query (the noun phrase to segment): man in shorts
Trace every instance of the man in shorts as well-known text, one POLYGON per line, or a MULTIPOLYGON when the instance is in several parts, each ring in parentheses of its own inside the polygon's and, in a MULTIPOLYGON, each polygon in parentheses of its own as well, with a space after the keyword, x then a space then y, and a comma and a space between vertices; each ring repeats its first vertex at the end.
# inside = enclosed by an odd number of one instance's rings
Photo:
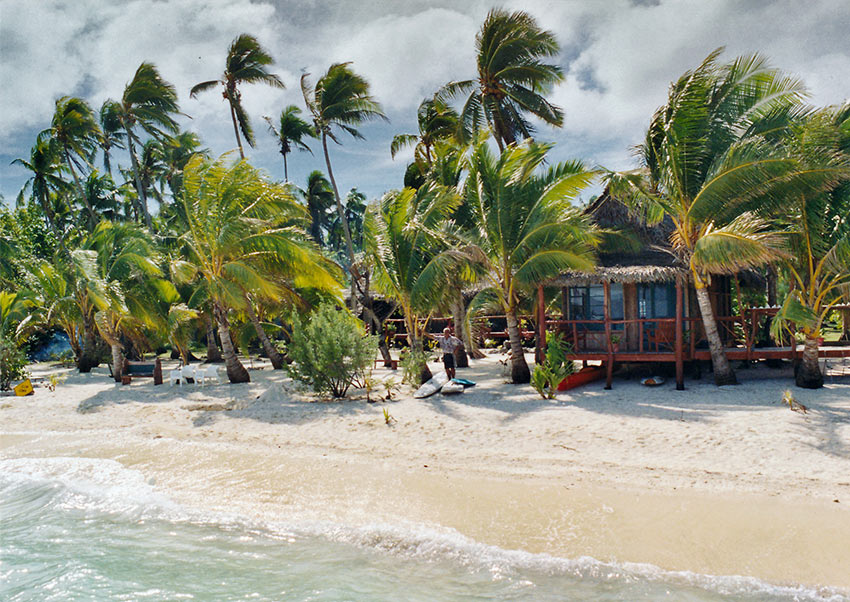
POLYGON ((447 376, 450 380, 455 378, 455 364, 453 352, 462 345, 462 341, 458 338, 452 335, 450 328, 446 327, 443 332, 443 335, 433 335, 426 333, 427 336, 437 341, 443 354, 443 361, 447 376))

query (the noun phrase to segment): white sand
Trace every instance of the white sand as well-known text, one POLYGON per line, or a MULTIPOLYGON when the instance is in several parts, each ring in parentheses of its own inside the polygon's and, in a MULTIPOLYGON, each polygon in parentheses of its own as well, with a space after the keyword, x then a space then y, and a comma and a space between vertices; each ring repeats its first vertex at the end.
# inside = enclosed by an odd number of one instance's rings
MULTIPOLYGON (((3 457, 69 455, 114 458, 155 478, 157 486, 182 503, 277 519, 292 515, 333 520, 409 520, 452 528, 486 543, 565 556, 652 563, 665 568, 715 574, 745 574, 778 581, 850 587, 850 365, 818 392, 796 389, 787 370, 739 370, 740 386, 718 389, 709 379, 686 381, 687 391, 676 392, 673 383, 652 389, 618 378, 609 392, 600 381, 544 401, 530 388, 505 384, 497 357, 488 357, 458 375, 480 383, 460 396, 413 400, 406 389, 397 401, 368 404, 364 400, 316 402, 282 374, 268 369, 252 371, 252 384, 172 387, 141 379, 126 387, 113 384, 101 368, 88 375, 73 374, 52 393, 41 387, 29 398, 0 398, 3 457), (807 414, 790 411, 780 398, 787 388, 809 409, 807 414), (392 415, 391 425, 385 424, 383 409, 392 415)), ((36 377, 59 371, 43 365, 33 370, 36 377)), ((392 373, 381 368, 374 375, 383 379, 392 373)))

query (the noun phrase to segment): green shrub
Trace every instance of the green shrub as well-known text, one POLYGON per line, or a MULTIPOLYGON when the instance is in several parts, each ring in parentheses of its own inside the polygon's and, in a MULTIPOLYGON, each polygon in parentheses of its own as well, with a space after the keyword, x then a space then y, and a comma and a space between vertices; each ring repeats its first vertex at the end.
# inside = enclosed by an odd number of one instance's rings
POLYGON ((26 368, 28 361, 24 352, 20 349, 10 340, 4 337, 0 337, 0 390, 9 390, 12 381, 18 380, 22 380, 28 377, 28 372, 26 368))
POLYGON ((566 357, 572 351, 570 345, 565 343, 561 334, 548 332, 546 336, 547 346, 544 361, 536 365, 531 376, 531 384, 543 398, 554 399, 558 385, 566 378, 574 372, 574 363, 566 357))
POLYGON ((308 322, 304 325, 296 314, 292 319, 292 337, 287 351, 293 362, 287 369, 292 377, 310 386, 314 392, 322 394, 328 393, 337 398, 344 397, 355 378, 363 381, 376 353, 377 337, 367 335, 362 323, 347 310, 339 310, 332 304, 323 304, 312 313, 308 322))

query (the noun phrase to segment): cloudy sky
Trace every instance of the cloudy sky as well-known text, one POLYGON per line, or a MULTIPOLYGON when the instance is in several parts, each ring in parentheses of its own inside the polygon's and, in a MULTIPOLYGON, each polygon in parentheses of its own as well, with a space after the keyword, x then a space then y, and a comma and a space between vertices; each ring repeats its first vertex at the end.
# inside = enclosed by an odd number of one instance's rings
MULTIPOLYGON (((0 0, 0 193, 11 203, 28 176, 22 168, 8 165, 15 157, 27 157, 38 131, 48 126, 55 99, 63 95, 81 95, 96 108, 108 97, 118 98, 141 61, 152 61, 179 92, 184 128, 197 132, 216 156, 235 147, 228 107, 219 93, 211 92, 191 100, 188 93, 193 84, 220 76, 229 43, 241 32, 253 33, 277 60, 274 69, 288 86, 284 91, 253 85, 243 88, 243 100, 254 124, 258 145, 248 151, 251 161, 282 180, 282 166, 274 139, 267 134, 262 115, 277 115, 285 104, 303 105, 298 82, 302 70, 317 75, 333 62, 348 61, 371 82, 374 96, 381 102, 391 122, 363 126, 364 142, 343 137, 343 145, 330 149, 341 190, 357 187, 371 198, 400 185, 404 168, 413 153, 390 159, 389 146, 394 133, 415 133, 415 112, 420 101, 446 82, 474 75, 474 36, 488 10, 495 5, 528 11, 560 40, 565 81, 550 97, 566 111, 563 129, 541 127, 537 138, 558 143, 552 155, 557 160, 576 157, 617 170, 632 165, 631 147, 639 142, 653 110, 664 102, 668 83, 720 45, 727 48, 725 58, 756 51, 766 54, 774 65, 805 80, 812 104, 837 104, 850 97, 850 4, 847 0, 647 0, 528 0, 503 2, 467 0, 0 0)), ((317 144, 316 155, 297 153, 290 162, 290 179, 301 184, 312 169, 325 169, 317 144)))

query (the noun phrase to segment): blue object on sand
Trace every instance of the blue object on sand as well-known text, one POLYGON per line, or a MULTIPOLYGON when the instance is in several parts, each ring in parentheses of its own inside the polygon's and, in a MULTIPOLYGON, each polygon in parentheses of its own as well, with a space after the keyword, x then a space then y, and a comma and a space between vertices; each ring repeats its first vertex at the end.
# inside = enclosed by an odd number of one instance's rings
POLYGON ((465 379, 457 378, 455 378, 451 380, 455 383, 463 385, 465 387, 471 387, 475 386, 476 382, 465 379))

